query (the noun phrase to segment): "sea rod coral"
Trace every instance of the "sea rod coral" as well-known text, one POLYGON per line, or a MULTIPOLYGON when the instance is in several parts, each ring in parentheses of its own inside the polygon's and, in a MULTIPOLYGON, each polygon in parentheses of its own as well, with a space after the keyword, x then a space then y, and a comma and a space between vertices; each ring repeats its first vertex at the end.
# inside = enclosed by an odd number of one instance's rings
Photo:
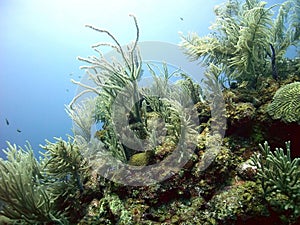
POLYGON ((0 199, 4 205, 0 213, 6 217, 14 221, 25 222, 28 224, 41 224, 46 223, 67 224, 63 215, 54 209, 54 197, 43 181, 43 168, 37 161, 33 154, 33 151, 29 143, 25 146, 26 150, 9 143, 6 151, 4 151, 7 156, 7 160, 0 159, 0 199))

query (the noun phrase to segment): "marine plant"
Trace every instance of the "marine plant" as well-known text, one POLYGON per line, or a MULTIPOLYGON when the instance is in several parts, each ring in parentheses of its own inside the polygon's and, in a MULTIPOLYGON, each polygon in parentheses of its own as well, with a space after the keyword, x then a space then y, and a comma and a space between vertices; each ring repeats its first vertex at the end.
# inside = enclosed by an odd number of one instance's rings
POLYGON ((8 143, 8 148, 4 151, 8 160, 0 159, 0 199, 4 205, 0 212, 0 214, 10 219, 14 222, 19 222, 23 224, 42 224, 47 223, 64 224, 68 224, 63 214, 55 209, 55 197, 45 182, 44 177, 44 173, 45 171, 42 165, 38 162, 33 153, 33 150, 28 142, 24 149, 8 143))
MULTIPOLYGON (((200 59, 204 64, 208 64, 212 63, 221 68, 223 74, 228 78, 230 82, 235 81, 239 83, 246 82, 249 87, 255 88, 258 80, 262 77, 271 76, 276 80, 284 74, 279 74, 282 70, 278 65, 288 68, 288 61, 286 55, 287 50, 290 46, 294 46, 299 50, 300 38, 300 22, 299 18, 300 4, 298 0, 289 0, 280 5, 275 19, 273 9, 279 5, 274 5, 267 8, 265 2, 257 0, 247 0, 243 3, 238 0, 228 0, 226 3, 215 8, 216 19, 215 23, 211 26, 212 31, 208 36, 200 37, 195 33, 191 33, 186 36, 182 36, 183 41, 181 45, 191 60, 196 60, 200 59)), ((291 71, 285 70, 285 74, 291 71)))
POLYGON ((276 148, 274 152, 271 151, 270 147, 266 141, 263 145, 259 145, 261 151, 261 155, 255 154, 251 159, 253 164, 257 169, 257 175, 261 183, 264 193, 264 197, 273 208, 281 213, 282 213, 282 220, 296 221, 300 214, 300 158, 291 159, 291 155, 290 142, 286 142, 286 152, 281 148, 276 148))
POLYGON ((283 86, 279 89, 276 92, 273 98, 273 101, 268 105, 267 110, 268 114, 274 119, 280 119, 285 122, 287 123, 292 122, 296 122, 300 123, 300 82, 294 82, 283 86))

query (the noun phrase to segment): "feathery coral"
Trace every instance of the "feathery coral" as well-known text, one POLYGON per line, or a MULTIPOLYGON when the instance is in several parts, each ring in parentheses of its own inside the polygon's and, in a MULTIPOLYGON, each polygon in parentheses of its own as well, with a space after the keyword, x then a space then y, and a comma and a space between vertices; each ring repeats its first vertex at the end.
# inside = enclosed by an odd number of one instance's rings
POLYGON ((25 221, 29 224, 40 224, 48 222, 57 222, 63 225, 62 220, 63 216, 58 212, 54 210, 54 197, 43 181, 43 169, 34 157, 32 148, 28 142, 26 146, 26 151, 19 147, 19 148, 15 145, 8 143, 8 147, 5 153, 7 156, 7 162, 0 158, 0 199, 4 204, 1 214, 15 221, 25 221))
POLYGON ((279 66, 287 68, 287 66, 281 63, 286 59, 285 53, 290 45, 299 46, 299 38, 300 34, 299 29, 299 1, 288 1, 281 5, 276 18, 273 20, 273 10, 277 5, 267 8, 265 2, 254 0, 247 0, 244 4, 237 0, 234 1, 230 0, 225 4, 215 8, 216 21, 210 28, 215 31, 205 37, 199 37, 196 33, 191 33, 185 37, 183 35, 181 45, 191 60, 200 60, 206 64, 212 63, 221 68, 223 73, 230 79, 240 82, 247 81, 250 87, 256 87, 257 80, 262 76, 266 77, 272 75, 274 79, 278 79, 278 76, 284 76, 284 74, 279 74, 280 71, 287 73, 291 71, 281 70, 279 66))

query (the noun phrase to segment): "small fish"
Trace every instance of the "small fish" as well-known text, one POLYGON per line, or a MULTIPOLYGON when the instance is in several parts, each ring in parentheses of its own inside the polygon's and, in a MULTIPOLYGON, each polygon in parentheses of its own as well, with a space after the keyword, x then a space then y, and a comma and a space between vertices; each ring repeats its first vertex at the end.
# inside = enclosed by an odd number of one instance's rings
POLYGON ((69 89, 66 89, 66 92, 69 92, 69 89))
POLYGON ((182 22, 184 20, 181 16, 180 19, 182 22))
POLYGON ((9 122, 7 118, 4 120, 6 121, 6 125, 9 125, 9 122))
POLYGON ((19 129, 16 130, 18 131, 16 132, 21 133, 21 130, 19 129))

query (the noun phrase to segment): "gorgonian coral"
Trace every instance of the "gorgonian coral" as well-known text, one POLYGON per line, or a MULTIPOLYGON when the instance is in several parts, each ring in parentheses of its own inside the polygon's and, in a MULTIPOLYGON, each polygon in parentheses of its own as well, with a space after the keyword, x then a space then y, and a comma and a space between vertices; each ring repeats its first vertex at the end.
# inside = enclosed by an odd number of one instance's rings
POLYGON ((181 44, 186 54, 193 60, 199 60, 208 65, 212 63, 222 69, 222 73, 230 79, 239 82, 247 81, 249 87, 255 87, 260 77, 271 76, 276 80, 279 76, 283 76, 281 67, 287 68, 291 65, 284 65, 280 62, 286 61, 286 52, 289 46, 294 46, 299 47, 299 1, 293 0, 284 2, 279 8, 278 13, 272 12, 278 5, 267 7, 267 2, 255 0, 248 0, 244 2, 237 0, 229 0, 225 3, 215 8, 216 20, 211 27, 212 31, 208 36, 200 37, 195 33, 191 33, 186 36, 182 36, 183 40, 181 44))
POLYGON ((7 157, 7 161, 0 158, 0 199, 4 205, 1 210, 0 214, 10 219, 14 222, 22 224, 67 224, 62 214, 54 208, 54 203, 55 199, 49 188, 45 183, 43 175, 44 171, 42 165, 35 159, 32 148, 29 143, 26 146, 26 150, 8 143, 8 148, 4 151, 7 157))

